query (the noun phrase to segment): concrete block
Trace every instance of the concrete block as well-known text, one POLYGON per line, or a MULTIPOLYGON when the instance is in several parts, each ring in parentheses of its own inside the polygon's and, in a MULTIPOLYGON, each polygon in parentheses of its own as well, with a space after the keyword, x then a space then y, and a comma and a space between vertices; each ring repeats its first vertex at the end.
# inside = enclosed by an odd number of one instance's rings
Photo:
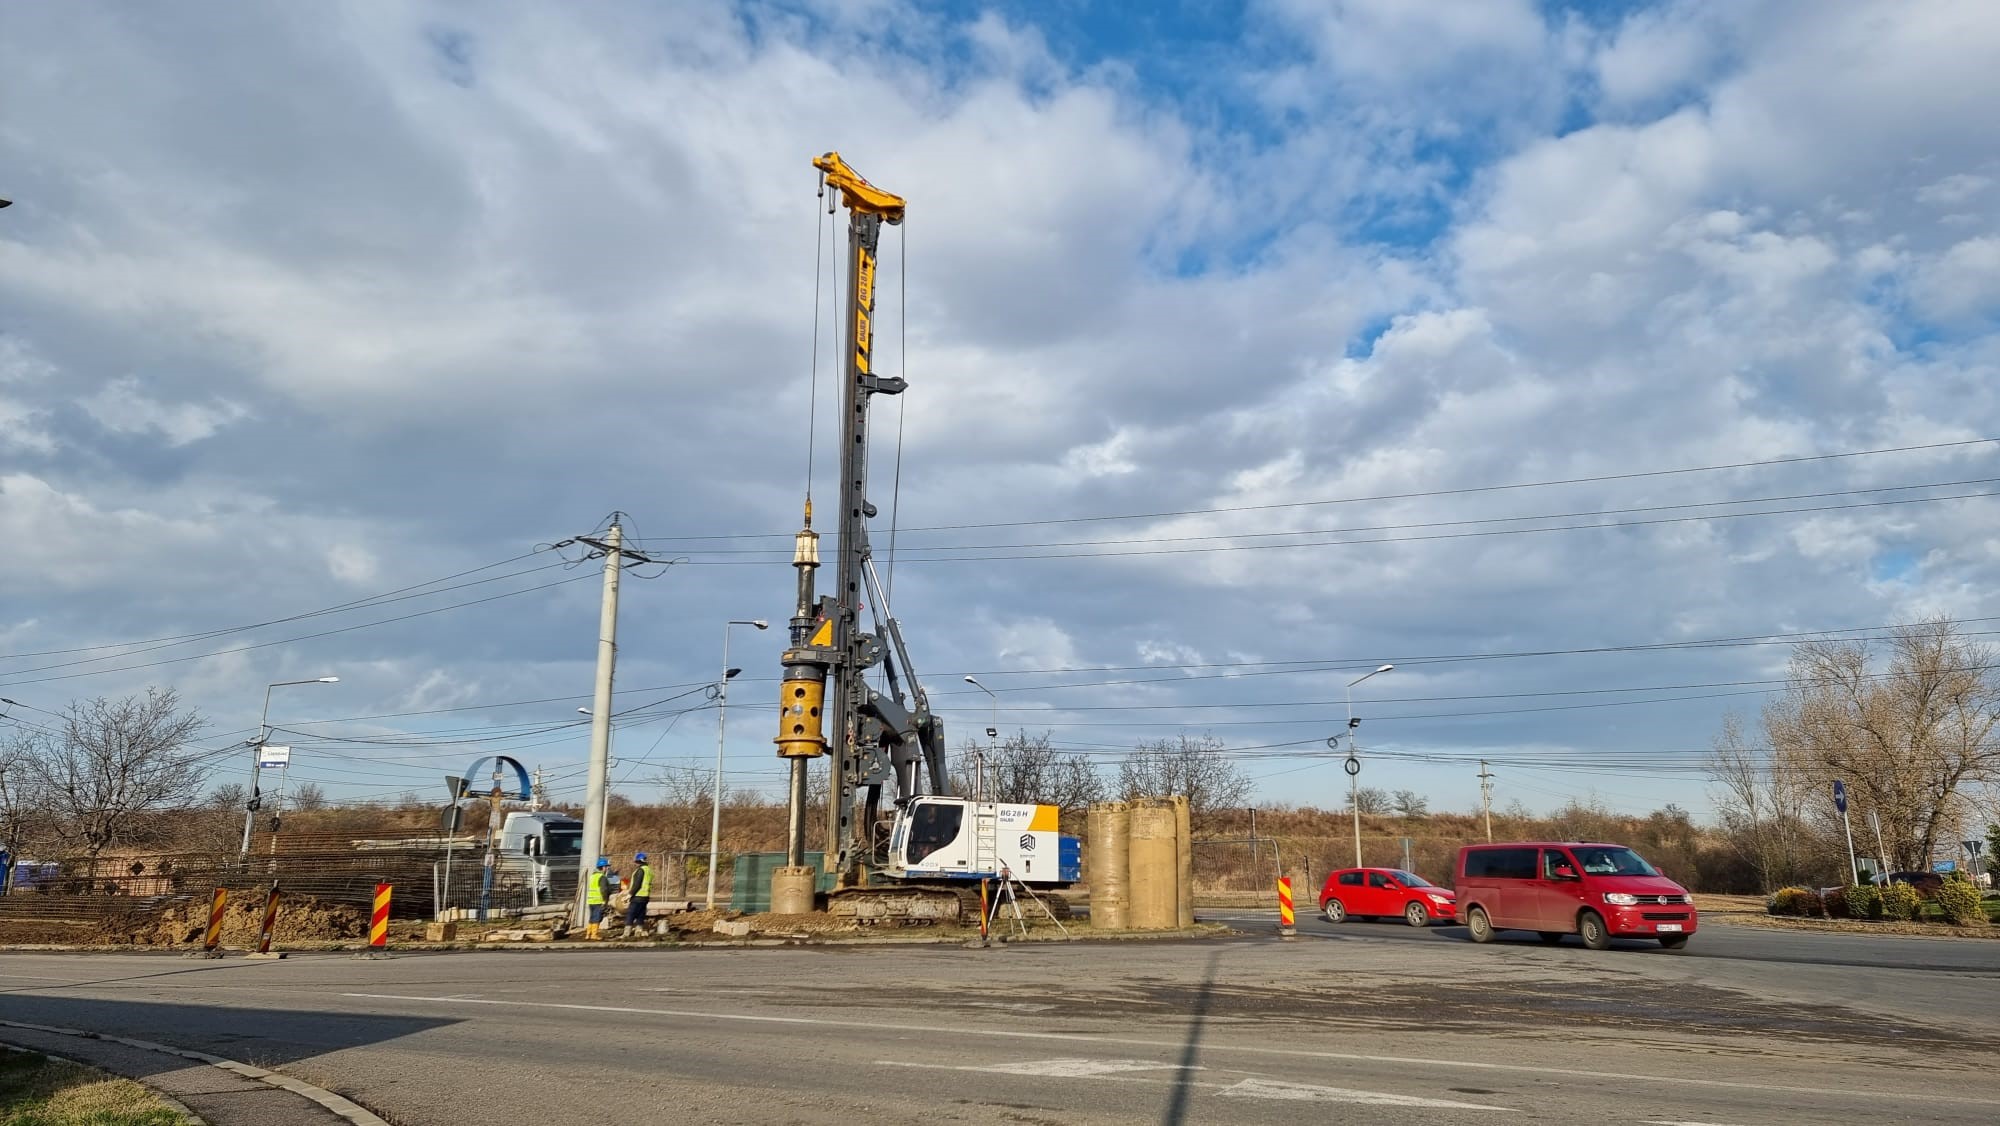
POLYGON ((425 940, 431 942, 446 942, 455 941, 457 932, 457 922, 447 921, 430 923, 426 925, 425 934, 425 940))
POLYGON ((750 924, 748 920, 717 920, 713 925, 714 933, 737 937, 747 937, 750 933, 750 924))

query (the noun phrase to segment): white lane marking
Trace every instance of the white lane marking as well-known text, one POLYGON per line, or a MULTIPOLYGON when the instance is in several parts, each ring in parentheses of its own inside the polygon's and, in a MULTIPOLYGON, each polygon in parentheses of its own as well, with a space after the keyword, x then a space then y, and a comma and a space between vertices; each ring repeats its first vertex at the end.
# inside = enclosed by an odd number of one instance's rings
POLYGON ((1055 1060, 1008 1065, 982 1066, 925 1064, 902 1061, 877 1060, 876 1065, 922 1069, 1019 1074, 1061 1078, 1086 1078, 1102 1081, 1150 1083, 1167 1083, 1213 1089, 1218 1097, 1246 1097, 1285 1101, 1335 1102, 1437 1109, 1460 1109, 1513 1113, 1515 1108, 1361 1090, 1281 1082, 1252 1077, 1234 1083, 1212 1082, 1190 1079, 1171 1080, 1130 1074, 1139 1068, 1106 1069, 1094 1072, 1070 1074, 1055 1070, 1033 1070, 1052 1064, 1142 1064, 1145 1070, 1204 1070, 1200 1068, 1182 1069, 1179 1065, 1124 1061, 1055 1060))
POLYGON ((1054 1059, 985 1066, 960 1066, 953 1069, 1027 1076, 1066 1078, 1085 1078, 1144 1071, 1169 1070, 1203 1071, 1201 1067, 1183 1068, 1176 1064, 1167 1064, 1144 1060, 1124 1059, 1104 1060, 1080 1058, 1059 1058, 1054 1059))
POLYGON ((1246 1097, 1278 1100, 1352 1103, 1420 1108, 1458 1109, 1511 1112, 1511 1108, 1488 1105, 1379 1092, 1276 1081, 1252 1077, 1243 1080, 1218 1092, 1219 1097, 1246 1097))
POLYGON ((1644 1120, 1647 1126, 1732 1126, 1732 1124, 1666 1120, 1644 1120))
MULTIPOLYGON (((1824 1096, 1825 1089, 1687 1077, 1592 1071, 1557 1067, 1335 1052, 1331 1051, 1204 1043, 1202 1051, 1369 1063, 1409 1065, 1436 1068, 1560 1076, 1575 1079, 1627 1081, 1762 1092, 1824 1096)), ((882 1031, 882 1022, 550 1002, 342 992, 344 998, 409 1002, 478 1005, 674 1017, 690 1019, 882 1031)), ((1173 1050, 1185 1047, 1179 1040, 1156 1040, 1088 1034, 897 1024, 897 1032, 1132 1046, 1173 1050)), ((1848 1096, 1989 1106, 1991 1098, 1881 1091, 1856 1087, 1847 1092, 1848 1096)))

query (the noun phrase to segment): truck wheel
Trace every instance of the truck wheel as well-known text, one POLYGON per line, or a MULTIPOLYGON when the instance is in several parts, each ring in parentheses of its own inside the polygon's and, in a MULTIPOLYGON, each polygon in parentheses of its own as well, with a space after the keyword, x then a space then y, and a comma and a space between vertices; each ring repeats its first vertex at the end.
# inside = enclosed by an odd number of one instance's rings
POLYGON ((1472 907, 1468 913, 1467 920, 1471 938, 1476 943, 1491 943, 1495 937, 1494 929, 1486 912, 1481 907, 1472 907))
POLYGON ((1586 910, 1580 915, 1579 928, 1584 943, 1589 949, 1597 951, 1609 950, 1612 944, 1607 925, 1601 916, 1593 911, 1586 910))

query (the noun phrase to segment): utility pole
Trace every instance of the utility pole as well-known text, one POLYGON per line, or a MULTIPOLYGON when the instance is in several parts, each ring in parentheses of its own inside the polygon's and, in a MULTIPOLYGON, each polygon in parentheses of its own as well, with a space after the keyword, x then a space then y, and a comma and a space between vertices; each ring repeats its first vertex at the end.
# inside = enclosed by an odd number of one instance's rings
POLYGON ((1492 842, 1491 807, 1492 785, 1493 775, 1488 768, 1487 760, 1480 760, 1481 773, 1479 774, 1482 798, 1482 811, 1484 819, 1487 842, 1492 842))
POLYGON ((578 868, 579 876, 575 904, 578 926, 587 922, 587 896, 589 879, 603 845, 609 762, 610 726, 615 665, 619 577, 623 566, 622 527, 615 516, 602 542, 579 536, 579 541, 601 551, 605 560, 591 732, 590 754, 582 846, 578 868))
POLYGON ((711 805, 711 829, 705 907, 710 910, 715 908, 719 849, 720 807, 722 788, 726 726, 727 692, 729 681, 742 670, 730 668, 728 662, 730 627, 738 625, 751 625, 761 632, 769 627, 765 619, 743 620, 729 620, 725 625, 722 665, 723 671, 718 687, 718 737, 711 805))
POLYGON ((252 748, 252 762, 246 806, 245 822, 239 856, 247 859, 256 814, 261 806, 260 780, 261 756, 269 736, 268 713, 272 691, 277 687, 320 683, 327 684, 338 683, 339 676, 326 676, 316 678, 270 683, 267 687, 259 723, 258 736, 252 748))
POLYGON ((1259 862, 1259 852, 1256 825, 1256 806, 1249 807, 1251 846, 1252 850, 1253 868, 1257 867, 1259 862))
POLYGON ((538 765, 535 769, 533 775, 534 783, 531 793, 530 812, 539 812, 547 803, 542 767, 538 765))
POLYGON ((1367 679, 1394 669, 1395 665, 1385 663, 1369 673, 1349 682, 1346 687, 1349 747, 1348 771, 1350 778, 1352 820, 1356 868, 1363 866, 1358 788, 1359 761, 1357 756, 1358 740, 1355 734, 1358 723, 1353 713, 1352 698, 1352 688, 1367 679))

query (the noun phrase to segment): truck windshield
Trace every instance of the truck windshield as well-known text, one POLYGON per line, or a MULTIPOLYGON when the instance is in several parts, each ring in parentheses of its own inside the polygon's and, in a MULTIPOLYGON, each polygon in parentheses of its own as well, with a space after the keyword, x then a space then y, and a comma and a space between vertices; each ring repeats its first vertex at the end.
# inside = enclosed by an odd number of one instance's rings
POLYGON ((544 855, 551 858, 558 857, 574 857, 581 854, 582 846, 582 828, 551 828, 547 830, 546 851, 544 855))
POLYGON ((1643 876, 1657 876, 1658 872, 1632 850, 1620 847, 1574 847, 1570 848, 1584 873, 1594 875, 1643 876))

